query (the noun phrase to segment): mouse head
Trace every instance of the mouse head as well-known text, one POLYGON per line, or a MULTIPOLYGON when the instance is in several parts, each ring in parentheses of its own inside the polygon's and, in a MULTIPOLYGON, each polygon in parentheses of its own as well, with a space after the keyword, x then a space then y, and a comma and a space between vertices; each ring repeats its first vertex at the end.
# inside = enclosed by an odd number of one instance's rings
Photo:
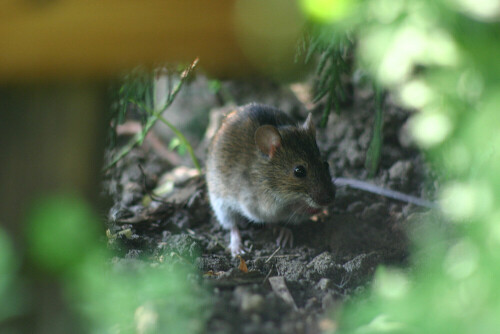
POLYGON ((296 202, 305 204, 310 208, 314 209, 331 204, 334 200, 335 190, 329 170, 328 163, 322 160, 316 141, 316 132, 310 113, 304 124, 297 127, 287 126, 277 128, 271 125, 260 126, 255 133, 255 143, 262 156, 262 162, 259 167, 265 187, 269 189, 280 199, 288 203, 296 202))

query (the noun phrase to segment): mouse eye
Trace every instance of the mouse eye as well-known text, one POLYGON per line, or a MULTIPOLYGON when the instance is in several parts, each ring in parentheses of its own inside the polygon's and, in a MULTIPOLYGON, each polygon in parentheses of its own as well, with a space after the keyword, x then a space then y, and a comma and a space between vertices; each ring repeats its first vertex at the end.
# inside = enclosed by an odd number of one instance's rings
POLYGON ((304 178, 306 175, 306 170, 304 166, 300 165, 294 168, 294 175, 299 178, 304 178))

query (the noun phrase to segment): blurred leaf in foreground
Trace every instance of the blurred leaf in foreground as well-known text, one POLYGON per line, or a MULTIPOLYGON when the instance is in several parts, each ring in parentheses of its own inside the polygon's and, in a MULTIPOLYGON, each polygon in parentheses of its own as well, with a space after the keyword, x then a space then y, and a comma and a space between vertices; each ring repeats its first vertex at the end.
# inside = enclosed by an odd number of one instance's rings
POLYGON ((42 268, 55 272, 65 272, 77 266, 88 253, 97 247, 98 234, 96 221, 89 207, 78 196, 63 194, 65 195, 55 195, 40 199, 34 204, 28 218, 28 226, 27 235, 30 247, 29 251, 31 256, 42 268))
POLYGON ((21 299, 20 282, 16 280, 16 277, 19 265, 16 258, 11 242, 7 234, 0 227, 0 301, 1 299, 0 308, 0 329, 1 327, 1 323, 9 318, 18 314, 22 310, 23 304, 23 300, 21 299))
MULTIPOLYGON (((206 316, 202 308, 206 301, 206 291, 192 279, 188 281, 193 268, 185 264, 181 267, 170 263, 161 263, 154 267, 146 260, 112 259, 104 248, 104 243, 100 245, 97 220, 84 200, 77 196, 64 194, 51 196, 39 200, 34 206, 29 217, 28 234, 31 255, 41 270, 47 270, 53 273, 62 283, 65 296, 71 307, 83 317, 86 331, 96 333, 116 332, 125 333, 154 333, 158 332, 179 333, 198 333, 203 328, 206 316)), ((0 267, 13 268, 8 259, 9 251, 0 253, 0 267)), ((6 248, 0 235, 0 248, 6 248)), ((0 297, 2 292, 2 280, 0 280, 0 297)))
POLYGON ((357 62, 406 106, 418 111, 410 120, 410 129, 417 144, 424 149, 441 181, 441 216, 426 214, 412 224, 419 229, 420 233, 413 233, 414 243, 411 270, 378 268, 371 292, 348 303, 337 317, 338 333, 496 333, 500 327, 500 292, 496 287, 500 278, 500 133, 500 74, 500 25, 498 25, 500 4, 498 0, 476 2, 453 0, 423 0, 407 1, 373 0, 364 2, 343 23, 358 36, 357 62))
POLYGON ((110 267, 110 262, 104 261, 103 257, 97 255, 93 258, 88 258, 85 264, 80 267, 76 278, 68 285, 68 291, 73 300, 78 301, 75 305, 85 318, 91 321, 93 332, 106 332, 112 329, 118 330, 122 333, 197 333, 201 332, 208 314, 203 308, 207 301, 205 291, 190 280, 185 278, 190 276, 191 268, 163 264, 159 267, 153 269, 148 263, 144 262, 121 260, 110 267))

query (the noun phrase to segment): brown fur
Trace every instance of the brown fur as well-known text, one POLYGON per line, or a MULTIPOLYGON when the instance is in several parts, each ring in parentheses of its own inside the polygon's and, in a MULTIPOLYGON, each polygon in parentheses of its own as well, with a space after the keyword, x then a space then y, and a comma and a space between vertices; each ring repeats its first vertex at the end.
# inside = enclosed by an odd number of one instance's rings
POLYGON ((296 125, 289 116, 275 108, 255 104, 251 104, 240 108, 228 115, 213 139, 209 151, 209 156, 207 164, 207 174, 210 191, 214 191, 222 196, 235 196, 242 184, 248 184, 258 194, 273 189, 285 197, 290 193, 308 193, 321 204, 325 204, 329 198, 322 201, 320 197, 324 193, 332 192, 332 186, 330 176, 323 164, 315 139, 315 133, 296 125), (282 138, 282 144, 270 159, 257 148, 254 138, 254 134, 258 127, 265 124, 269 124, 277 127, 282 138), (294 176, 293 168, 298 165, 303 165, 307 171, 307 178, 301 179, 294 176))

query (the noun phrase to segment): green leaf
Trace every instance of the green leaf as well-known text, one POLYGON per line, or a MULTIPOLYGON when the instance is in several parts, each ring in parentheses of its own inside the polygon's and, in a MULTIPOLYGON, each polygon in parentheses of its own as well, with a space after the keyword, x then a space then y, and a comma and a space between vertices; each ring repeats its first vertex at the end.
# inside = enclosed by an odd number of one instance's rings
POLYGON ((44 269, 54 272, 68 272, 83 258, 88 250, 96 245, 98 239, 96 218, 87 204, 82 198, 72 194, 66 194, 47 195, 37 200, 32 207, 28 216, 27 228, 28 250, 31 257, 44 269))

